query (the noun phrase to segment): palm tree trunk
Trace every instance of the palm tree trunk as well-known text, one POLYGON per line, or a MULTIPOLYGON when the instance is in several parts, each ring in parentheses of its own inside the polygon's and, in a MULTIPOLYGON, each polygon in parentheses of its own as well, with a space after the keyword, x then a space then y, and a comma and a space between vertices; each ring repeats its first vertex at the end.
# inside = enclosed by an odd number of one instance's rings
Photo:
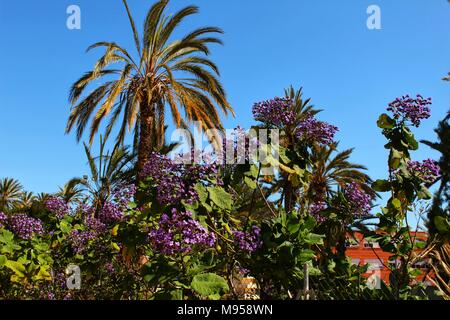
POLYGON ((154 149, 153 142, 153 130, 155 117, 154 106, 153 102, 148 104, 149 105, 141 106, 140 115, 140 130, 139 135, 138 156, 138 160, 136 166, 136 177, 137 185, 141 181, 144 167, 147 162, 149 161, 151 153, 154 149))
POLYGON ((284 195, 285 209, 286 213, 290 213, 292 210, 295 203, 294 194, 294 192, 292 184, 289 180, 288 182, 288 177, 286 177, 286 180, 284 190, 284 195))

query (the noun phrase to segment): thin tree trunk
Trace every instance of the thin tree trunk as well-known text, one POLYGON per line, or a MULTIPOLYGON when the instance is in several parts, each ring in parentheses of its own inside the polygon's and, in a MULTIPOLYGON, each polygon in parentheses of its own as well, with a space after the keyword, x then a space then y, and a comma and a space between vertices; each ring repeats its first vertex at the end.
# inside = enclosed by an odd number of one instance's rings
POLYGON ((149 161, 151 152, 154 150, 153 141, 153 131, 155 115, 154 108, 154 103, 147 104, 149 105, 141 107, 140 114, 140 128, 139 137, 138 156, 138 160, 136 165, 137 183, 139 184, 142 178, 142 175, 145 164, 149 161))

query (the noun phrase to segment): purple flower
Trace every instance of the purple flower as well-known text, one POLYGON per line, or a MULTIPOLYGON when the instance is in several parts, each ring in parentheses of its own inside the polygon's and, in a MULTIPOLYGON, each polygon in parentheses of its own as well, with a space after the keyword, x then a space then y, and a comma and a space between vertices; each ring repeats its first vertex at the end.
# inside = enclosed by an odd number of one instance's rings
POLYGON ((48 210, 55 214, 58 219, 62 219, 64 216, 69 214, 70 213, 70 209, 68 204, 65 200, 60 197, 51 196, 45 201, 45 205, 48 210))
POLYGON ((431 115, 431 111, 428 106, 432 104, 432 99, 430 98, 426 99, 419 95, 416 96, 416 100, 412 98, 408 95, 398 98, 389 104, 387 110, 393 113, 395 119, 409 120, 414 126, 419 127, 422 119, 428 119, 431 115))
POLYGON ((108 263, 106 263, 105 268, 105 269, 109 274, 113 274, 115 273, 115 269, 113 264, 110 262, 108 263))
POLYGON ((277 97, 273 99, 261 102, 255 103, 252 109, 253 114, 256 121, 259 121, 269 126, 275 127, 280 129, 294 124, 296 119, 296 114, 292 108, 292 100, 287 98, 281 98, 277 97))
POLYGON ((175 209, 172 209, 172 213, 170 217, 166 214, 162 215, 158 224, 158 228, 151 230, 148 235, 149 241, 155 251, 165 254, 170 255, 178 253, 184 253, 192 251, 194 246, 213 247, 215 244, 216 238, 214 233, 209 233, 206 228, 197 221, 192 218, 192 213, 188 212, 179 212, 175 209))
POLYGON ((8 220, 8 218, 5 213, 1 212, 0 213, 0 228, 2 228, 6 227, 8 220))
POLYGON ((120 221, 123 217, 122 207, 118 205, 109 201, 106 201, 99 213, 99 217, 100 221, 101 221, 108 224, 113 223, 120 221))
POLYGON ((320 213, 326 209, 327 209, 328 206, 326 202, 322 201, 316 201, 312 203, 310 207, 310 214, 315 218, 317 222, 321 223, 325 221, 325 218, 321 216, 321 214, 320 213))
POLYGON ((72 230, 71 233, 68 238, 75 253, 78 254, 83 252, 86 248, 91 240, 93 240, 97 237, 96 233, 88 230, 72 230))
POLYGON ((105 233, 108 230, 106 225, 99 219, 95 218, 91 216, 87 216, 84 221, 85 230, 72 230, 68 238, 70 244, 75 253, 82 253, 86 248, 90 242, 96 240, 100 235, 105 233))
POLYGON ((252 226, 250 232, 246 232, 234 230, 233 233, 235 245, 241 250, 245 252, 250 253, 254 252, 262 245, 261 236, 261 232, 260 228, 256 226, 252 226))
POLYGON ((31 239, 33 235, 42 235, 44 232, 42 222, 38 219, 30 217, 22 213, 14 214, 9 218, 9 227, 13 233, 14 233, 20 238, 27 240, 31 239))
POLYGON ((408 161, 407 166, 409 172, 423 181, 427 183, 432 183, 436 181, 440 177, 441 173, 440 167, 436 161, 431 159, 427 159, 422 162, 416 161, 408 161))
POLYGON ((156 189, 156 194, 158 202, 163 205, 174 205, 178 204, 183 200, 187 202, 192 202, 198 199, 198 196, 194 189, 196 183, 207 179, 208 177, 217 173, 217 168, 214 164, 208 165, 193 164, 187 165, 180 163, 176 163, 167 157, 154 152, 145 166, 143 172, 145 177, 150 177, 153 185, 156 189))
POLYGON ((363 216, 369 214, 371 209, 372 197, 364 191, 358 183, 353 182, 348 184, 344 188, 344 195, 347 200, 351 206, 352 213, 359 216, 363 216))
POLYGON ((125 209, 134 197, 136 192, 136 188, 134 184, 129 184, 131 185, 123 185, 116 187, 113 193, 114 198, 115 202, 121 207, 125 209))
POLYGON ((302 120, 301 120, 296 130, 296 138, 311 142, 316 142, 320 144, 329 144, 333 143, 334 136, 338 129, 337 127, 329 124, 315 119, 313 115, 309 115, 302 120))

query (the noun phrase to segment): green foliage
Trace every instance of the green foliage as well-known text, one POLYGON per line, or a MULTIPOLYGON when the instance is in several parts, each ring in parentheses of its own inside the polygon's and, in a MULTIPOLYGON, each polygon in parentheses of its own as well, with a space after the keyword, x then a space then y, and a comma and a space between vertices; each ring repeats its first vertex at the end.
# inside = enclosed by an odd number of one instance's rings
POLYGON ((229 289, 227 282, 224 278, 213 273, 208 273, 204 274, 199 274, 194 277, 191 283, 191 286, 194 291, 202 297, 206 297, 212 300, 218 300, 223 294, 228 293, 229 289))

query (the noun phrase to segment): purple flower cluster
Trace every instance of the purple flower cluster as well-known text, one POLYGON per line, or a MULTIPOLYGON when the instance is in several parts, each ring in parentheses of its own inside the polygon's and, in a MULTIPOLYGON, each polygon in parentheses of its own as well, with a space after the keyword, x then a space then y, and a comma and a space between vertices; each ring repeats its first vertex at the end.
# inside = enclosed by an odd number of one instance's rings
POLYGON ((176 163, 167 157, 157 153, 152 153, 150 159, 144 167, 143 176, 150 177, 156 189, 158 202, 163 205, 175 205, 182 200, 189 202, 197 200, 198 196, 194 189, 195 184, 205 179, 209 176, 217 173, 217 168, 214 164, 208 165, 193 164, 187 165, 180 163, 176 163))
POLYGON ((344 193, 345 197, 350 204, 352 208, 352 210, 355 215, 362 216, 369 214, 371 209, 372 197, 363 190, 359 184, 355 182, 351 182, 344 187, 344 193))
POLYGON ((103 222, 96 218, 89 216, 85 218, 84 224, 86 228, 85 230, 72 230, 70 235, 69 235, 68 239, 75 253, 79 254, 83 252, 86 248, 90 241, 97 239, 99 235, 103 234, 107 231, 107 227, 103 222))
POLYGON ((441 174, 440 168, 438 164, 435 160, 427 159, 422 162, 416 161, 409 161, 407 164, 408 171, 425 182, 429 183, 433 183, 438 179, 441 174))
POLYGON ((251 230, 248 232, 234 230, 233 233, 235 245, 245 252, 250 253, 255 252, 262 244, 261 236, 261 232, 260 228, 256 226, 252 226, 251 230))
POLYGON ((313 142, 317 142, 320 144, 329 144, 333 143, 334 136, 338 130, 337 127, 322 121, 317 120, 313 115, 309 115, 302 120, 301 120, 296 130, 296 137, 303 140, 313 142))
POLYGON ((175 209, 172 209, 171 216, 163 214, 158 224, 158 228, 151 230, 148 235, 149 241, 155 251, 165 254, 170 255, 178 253, 184 253, 192 251, 193 246, 213 247, 216 241, 215 233, 209 233, 206 228, 197 221, 192 218, 192 212, 179 212, 175 209))
POLYGON ((48 210, 55 214, 58 219, 61 219, 66 215, 70 214, 70 208, 67 202, 63 199, 61 197, 51 196, 45 201, 45 205, 48 210))
POLYGON ((1 212, 0 213, 0 228, 2 228, 6 227, 8 220, 8 218, 5 213, 1 212))
POLYGON ((428 106, 432 104, 432 99, 430 98, 425 99, 421 95, 417 95, 415 99, 408 95, 398 98, 389 104, 387 110, 393 113, 395 119, 402 119, 411 121, 414 126, 419 127, 422 119, 428 119, 431 115, 431 111, 428 106))
POLYGON ((115 203, 109 202, 111 201, 106 201, 99 213, 98 216, 100 220, 101 221, 108 224, 113 223, 120 221, 123 217, 123 208, 119 205, 115 203))
POLYGON ((130 202, 131 202, 134 197, 136 192, 136 188, 134 184, 129 184, 131 185, 123 185, 119 186, 114 190, 113 195, 115 200, 117 204, 123 208, 126 208, 129 203, 130 202))
POLYGON ((296 113, 292 109, 292 100, 287 98, 281 98, 277 97, 273 99, 261 102, 255 103, 252 109, 253 115, 256 121, 259 121, 267 125, 272 126, 279 128, 286 126, 293 125, 296 119, 296 113))
POLYGON ((96 233, 89 230, 72 230, 71 233, 68 238, 75 253, 78 254, 83 252, 90 241, 95 239, 97 235, 96 234, 96 233))
POLYGON ((325 221, 325 218, 321 216, 321 214, 320 213, 328 207, 327 203, 323 201, 316 201, 312 203, 310 207, 310 214, 315 218, 317 222, 321 223, 325 221))
POLYGON ((20 238, 27 240, 31 239, 33 235, 40 235, 44 234, 44 230, 42 222, 38 219, 32 217, 26 216, 28 215, 21 213, 17 213, 19 214, 14 214, 10 216, 8 225, 12 232, 16 234, 20 238))

